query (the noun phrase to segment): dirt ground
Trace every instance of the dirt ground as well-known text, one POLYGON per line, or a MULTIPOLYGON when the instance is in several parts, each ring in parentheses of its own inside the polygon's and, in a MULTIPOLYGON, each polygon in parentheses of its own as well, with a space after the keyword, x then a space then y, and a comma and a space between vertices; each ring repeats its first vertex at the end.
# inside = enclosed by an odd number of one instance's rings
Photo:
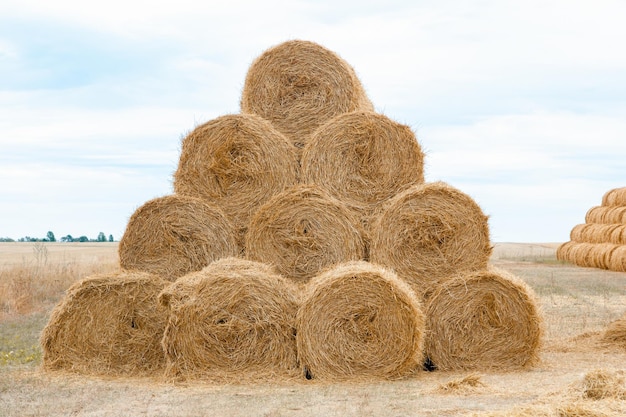
MULTIPOLYGON (((286 382, 266 382, 226 385, 200 382, 177 384, 145 379, 111 379, 42 372, 37 365, 0 366, 0 416, 321 416, 626 416, 626 395, 602 399, 585 398, 583 384, 584 377, 596 371, 605 370, 618 378, 626 378, 626 350, 600 344, 601 331, 626 312, 626 274, 574 266, 555 261, 556 244, 529 244, 497 243, 491 263, 511 272, 525 280, 539 296, 546 326, 546 332, 539 365, 524 372, 421 372, 406 380, 347 383, 326 383, 314 381, 286 382), (461 383, 467 376, 478 384, 461 383)), ((87 260, 95 256, 115 256, 115 245, 105 248, 111 253, 85 254, 87 260)), ((10 258, 6 248, 1 246, 0 262, 10 258)))

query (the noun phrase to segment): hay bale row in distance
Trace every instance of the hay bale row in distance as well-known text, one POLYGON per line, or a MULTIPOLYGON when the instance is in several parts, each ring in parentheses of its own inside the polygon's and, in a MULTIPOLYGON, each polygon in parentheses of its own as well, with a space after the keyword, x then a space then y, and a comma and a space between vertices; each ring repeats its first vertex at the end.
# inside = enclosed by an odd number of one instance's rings
POLYGON ((161 340, 166 325, 167 311, 158 304, 157 295, 170 283, 156 275, 145 272, 122 271, 110 274, 102 274, 91 276, 72 285, 61 302, 55 307, 41 335, 41 344, 43 352, 43 368, 47 370, 63 370, 85 374, 120 376, 152 376, 162 374, 165 364, 165 357, 161 344, 161 340))
POLYGON ((610 243, 620 245, 626 244, 626 224, 608 224, 587 223, 574 226, 570 233, 570 240, 573 241, 583 243, 610 243))
POLYGON ((298 375, 295 334, 295 321, 298 304, 297 292, 294 285, 264 264, 237 258, 225 258, 211 264, 202 270, 188 274, 163 290, 158 299, 168 310, 168 319, 163 338, 163 347, 167 361, 165 377, 173 379, 241 380, 298 375))
POLYGON ((307 377, 329 380, 372 378, 383 379, 393 379, 407 376, 421 367, 423 354, 424 320, 421 303, 410 287, 391 271, 364 261, 340 264, 321 273, 311 280, 307 285, 301 306, 297 314, 297 332, 296 336, 299 360, 307 377))
POLYGON ((585 216, 585 223, 611 224, 626 224, 626 206, 595 206, 588 210, 585 216))
POLYGON ((626 271, 626 245, 618 245, 610 243, 593 243, 569 241, 564 243, 557 248, 556 255, 557 259, 563 261, 570 262, 578 266, 605 269, 616 271, 626 271))
POLYGON ((461 275, 444 283, 432 294, 425 307, 426 325, 425 353, 432 365, 440 370, 509 370, 525 368, 536 363, 543 333, 543 326, 536 298, 532 290, 522 281, 510 273, 500 269, 490 268, 485 270, 461 275))
POLYGON ((322 188, 314 185, 298 185, 276 195, 259 208, 251 219, 245 245, 247 259, 268 263, 276 267, 280 274, 299 283, 305 283, 322 270, 335 264, 352 260, 364 259, 366 250, 361 227, 358 216, 341 201, 333 197, 322 188))
POLYGON ((119 244, 118 251, 121 267, 130 270, 139 270, 153 273, 172 281, 190 272, 199 270, 215 260, 229 256, 237 256, 241 251, 236 242, 233 226, 219 207, 199 198, 174 194, 149 200, 136 210, 131 217, 119 244))
POLYGON ((240 102, 241 112, 245 114, 257 114, 269 121, 294 144, 299 153, 306 144, 310 135, 323 123, 340 114, 358 110, 375 110, 353 68, 337 54, 314 42, 299 40, 291 40, 280 44, 266 50, 252 62, 246 75, 240 102))
POLYGON ((434 182, 411 187, 389 200, 373 223, 369 259, 373 262, 393 269, 400 277, 408 282, 419 296, 425 297, 444 281, 450 277, 467 272, 482 270, 486 268, 492 251, 487 217, 478 205, 470 196, 443 182, 434 182))
POLYGON ((608 191, 603 195, 602 200, 602 206, 626 206, 626 187, 619 187, 621 188, 616 188, 608 191))
POLYGON ((302 182, 319 185, 357 211, 365 218, 369 218, 382 203, 407 188, 424 182, 424 155, 414 133, 408 126, 400 124, 381 114, 363 111, 340 114, 322 125, 313 133, 302 154, 302 182))
POLYGON ((202 198, 220 207, 228 216, 235 229, 237 241, 242 247, 244 238, 250 218, 256 209, 271 197, 298 183, 298 162, 294 148, 284 135, 277 131, 271 123, 254 114, 234 114, 219 117, 197 127, 183 139, 181 153, 177 169, 174 174, 174 191, 178 194, 202 198))

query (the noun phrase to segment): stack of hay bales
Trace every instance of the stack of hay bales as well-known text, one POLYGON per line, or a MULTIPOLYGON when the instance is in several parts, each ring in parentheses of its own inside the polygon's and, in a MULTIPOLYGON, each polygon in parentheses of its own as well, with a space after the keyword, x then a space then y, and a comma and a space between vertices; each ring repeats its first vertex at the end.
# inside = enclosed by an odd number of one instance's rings
MULTIPOLYGON (((443 182, 426 183, 424 179, 424 154, 412 129, 376 112, 352 67, 336 54, 313 42, 295 40, 270 48, 251 64, 242 90, 241 113, 222 116, 196 127, 183 140, 178 167, 174 175, 174 194, 150 200, 133 213, 118 247, 123 274, 150 274, 158 288, 149 298, 111 294, 111 300, 135 300, 137 312, 146 308, 160 313, 154 336, 160 338, 161 353, 154 367, 169 378, 225 380, 292 376, 323 379, 402 378, 421 370, 425 363, 440 369, 514 369, 531 365, 536 361, 542 326, 532 291, 511 274, 488 267, 492 249, 487 216, 470 196, 443 182)), ((88 368, 77 366, 99 356, 93 349, 66 362, 56 359, 52 347, 68 344, 54 328, 84 325, 80 314, 85 305, 62 301, 44 334, 44 366, 89 372, 88 368)), ((88 340, 90 332, 109 337, 95 320, 80 338, 88 340)), ((118 351, 134 354, 124 344, 111 342, 118 351)), ((126 315, 116 314, 114 318, 126 324, 126 315)), ((119 277, 103 283, 113 288, 119 277)), ((98 281, 90 277, 83 286, 98 281)))
POLYGON ((585 218, 585 223, 574 226, 570 233, 570 241, 564 243, 557 248, 557 259, 569 262, 579 266, 605 269, 622 272, 626 272, 626 186, 607 191, 603 196, 601 205, 590 208, 587 212, 585 218))

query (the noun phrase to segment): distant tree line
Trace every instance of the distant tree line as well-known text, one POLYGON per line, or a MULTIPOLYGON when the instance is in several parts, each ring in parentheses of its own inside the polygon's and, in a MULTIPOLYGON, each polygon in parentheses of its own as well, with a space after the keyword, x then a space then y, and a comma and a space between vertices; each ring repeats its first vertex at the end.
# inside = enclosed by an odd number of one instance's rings
MULTIPOLYGON (((48 231, 45 238, 40 238, 27 236, 17 239, 18 242, 58 242, 56 241, 65 242, 115 242, 113 235, 111 234, 107 237, 103 232, 99 232, 98 236, 94 239, 91 239, 84 235, 78 237, 74 237, 71 235, 67 235, 62 237, 57 240, 53 232, 52 231, 48 231)), ((14 242, 17 240, 7 237, 0 237, 0 242, 14 242)))

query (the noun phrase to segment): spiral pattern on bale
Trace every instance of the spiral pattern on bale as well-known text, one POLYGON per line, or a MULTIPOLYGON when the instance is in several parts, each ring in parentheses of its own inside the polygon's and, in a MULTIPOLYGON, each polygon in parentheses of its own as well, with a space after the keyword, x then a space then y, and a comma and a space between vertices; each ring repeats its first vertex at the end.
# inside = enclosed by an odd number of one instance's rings
POLYGON ((237 256, 241 251, 235 240, 235 233, 232 225, 220 208, 201 199, 188 196, 174 194, 149 200, 136 210, 131 217, 119 245, 118 250, 121 266, 126 269, 150 272, 172 281, 190 272, 200 270, 214 260, 229 256, 237 256))
POLYGON ((525 368, 536 363, 543 332, 543 325, 534 293, 525 283, 512 274, 500 269, 491 268, 458 277, 448 281, 438 288, 429 299, 425 308, 427 320, 426 328, 425 353, 432 364, 439 370, 508 370, 525 368))
POLYGON ((362 378, 391 379, 404 377, 413 373, 422 365, 422 346, 424 334, 424 318, 420 301, 411 289, 391 271, 364 261, 356 261, 338 265, 320 274, 308 283, 302 303, 297 315, 297 344, 300 363, 308 378, 327 380, 358 379, 362 378))

